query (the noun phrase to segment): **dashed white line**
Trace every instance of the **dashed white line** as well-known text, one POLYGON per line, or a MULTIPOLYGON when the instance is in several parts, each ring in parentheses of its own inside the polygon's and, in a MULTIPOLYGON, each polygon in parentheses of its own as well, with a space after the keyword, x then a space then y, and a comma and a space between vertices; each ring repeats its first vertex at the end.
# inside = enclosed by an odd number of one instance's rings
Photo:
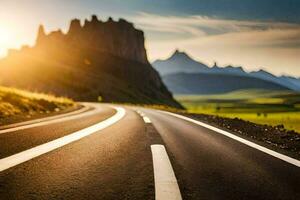
POLYGON ((170 161, 164 146, 162 145, 151 145, 151 149, 152 153, 153 161, 155 188, 155 199, 158 200, 180 200, 182 199, 179 187, 170 161))
POLYGON ((145 114, 141 112, 139 113, 142 118, 143 116, 144 118, 145 114))
POLYGON ((146 124, 150 124, 151 122, 151 121, 148 117, 144 116, 143 119, 146 124))
POLYGON ((298 167, 300 167, 300 161, 298 160, 279 153, 275 151, 269 149, 265 147, 261 146, 242 138, 228 132, 212 126, 196 120, 180 115, 173 113, 164 111, 160 111, 160 112, 168 114, 187 121, 191 122, 206 128, 214 131, 228 137, 244 144, 251 147, 270 155, 277 158, 289 163, 298 167))
POLYGON ((69 135, 63 137, 44 144, 35 147, 16 154, 2 159, 0 161, 0 172, 20 164, 30 160, 34 158, 49 152, 64 146, 71 143, 79 140, 96 132, 106 128, 112 125, 120 120, 124 117, 126 113, 125 109, 118 107, 114 107, 115 110, 116 108, 117 113, 111 117, 101 122, 89 127, 73 133, 69 135))
POLYGON ((136 112, 141 116, 146 124, 148 124, 152 123, 149 117, 148 117, 142 112, 138 110, 136 112))

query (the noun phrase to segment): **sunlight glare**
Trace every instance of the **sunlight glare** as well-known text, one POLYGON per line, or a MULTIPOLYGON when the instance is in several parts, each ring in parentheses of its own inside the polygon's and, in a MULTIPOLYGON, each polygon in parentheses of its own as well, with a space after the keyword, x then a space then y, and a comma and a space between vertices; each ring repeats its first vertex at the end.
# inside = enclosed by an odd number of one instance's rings
POLYGON ((11 48, 14 44, 14 38, 13 40, 14 36, 13 33, 7 28, 4 26, 0 25, 0 58, 6 55, 7 51, 7 49, 11 48))
POLYGON ((8 46, 12 41, 12 35, 9 30, 1 26, 0 27, 0 45, 3 46, 1 45, 8 46))

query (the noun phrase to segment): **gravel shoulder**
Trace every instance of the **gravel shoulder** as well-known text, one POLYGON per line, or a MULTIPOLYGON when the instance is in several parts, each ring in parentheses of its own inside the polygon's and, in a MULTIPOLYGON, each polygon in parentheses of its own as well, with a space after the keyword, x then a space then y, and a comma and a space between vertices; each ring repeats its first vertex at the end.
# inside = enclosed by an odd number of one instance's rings
POLYGON ((236 118, 233 119, 220 117, 211 115, 200 114, 180 113, 186 116, 197 120, 214 126, 232 133, 241 137, 259 144, 268 148, 300 160, 300 134, 294 131, 286 130, 283 125, 276 126, 262 125, 256 124, 251 122, 236 118))

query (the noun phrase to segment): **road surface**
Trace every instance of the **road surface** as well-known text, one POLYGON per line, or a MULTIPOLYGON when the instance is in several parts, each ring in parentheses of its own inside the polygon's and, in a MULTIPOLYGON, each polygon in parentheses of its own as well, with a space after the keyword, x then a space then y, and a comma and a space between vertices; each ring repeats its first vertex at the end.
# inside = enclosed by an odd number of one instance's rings
POLYGON ((299 161, 281 155, 277 157, 267 151, 257 148, 214 130, 171 114, 144 108, 115 106, 96 104, 85 104, 90 108, 54 118, 15 125, 0 131, 0 199, 43 199, 47 200, 56 199, 158 199, 276 199, 300 199, 300 174, 299 161))

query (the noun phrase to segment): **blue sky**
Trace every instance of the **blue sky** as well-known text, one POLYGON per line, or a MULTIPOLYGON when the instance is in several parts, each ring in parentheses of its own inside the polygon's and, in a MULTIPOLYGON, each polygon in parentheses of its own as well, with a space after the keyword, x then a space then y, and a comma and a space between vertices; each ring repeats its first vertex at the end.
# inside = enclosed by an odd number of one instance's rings
POLYGON ((196 59, 211 65, 215 60, 222 66, 229 64, 245 66, 247 70, 256 70, 262 68, 266 69, 277 74, 292 74, 300 76, 300 0, 184 0, 84 0, 0 0, 0 55, 4 55, 8 48, 18 48, 23 44, 33 45, 35 40, 38 25, 42 23, 46 26, 46 30, 50 31, 60 28, 66 31, 68 27, 70 19, 77 17, 83 20, 92 14, 96 14, 103 20, 112 15, 115 19, 122 17, 135 23, 136 27, 145 30, 146 42, 149 59, 152 61, 158 58, 166 58, 177 48, 187 52, 196 59))
POLYGON ((53 0, 50 2, 58 2, 58 4, 76 7, 79 6, 88 10, 102 11, 103 10, 125 14, 133 12, 147 12, 166 15, 197 15, 199 14, 209 16, 213 16, 230 19, 270 20, 296 22, 300 22, 300 15, 299 11, 300 5, 300 0, 126 0, 128 1, 120 0, 91 0, 81 1, 77 0, 69 1, 61 1, 53 0))

